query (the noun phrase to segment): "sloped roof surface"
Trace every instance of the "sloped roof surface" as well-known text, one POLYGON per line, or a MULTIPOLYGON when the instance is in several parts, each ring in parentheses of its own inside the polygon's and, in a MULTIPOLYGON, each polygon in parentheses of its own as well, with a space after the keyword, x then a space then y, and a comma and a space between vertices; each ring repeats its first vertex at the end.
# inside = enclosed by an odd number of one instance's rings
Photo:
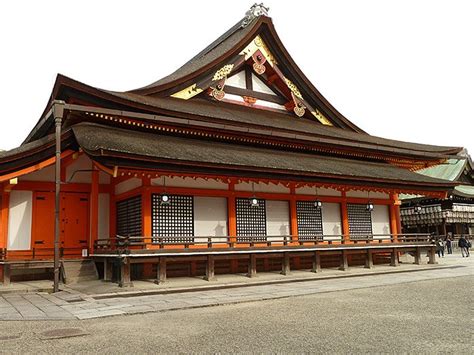
POLYGON ((135 160, 139 156, 165 161, 178 161, 185 164, 202 163, 220 166, 226 166, 235 169, 249 167, 257 170, 261 168, 279 171, 285 170, 294 173, 308 173, 316 176, 325 175, 371 180, 378 179, 382 180, 432 185, 443 184, 447 182, 411 172, 388 164, 368 162, 361 163, 353 160, 329 157, 319 155, 289 152, 273 149, 265 149, 239 145, 147 133, 109 127, 88 123, 74 125, 73 130, 79 145, 88 153, 92 155, 131 155, 135 160))

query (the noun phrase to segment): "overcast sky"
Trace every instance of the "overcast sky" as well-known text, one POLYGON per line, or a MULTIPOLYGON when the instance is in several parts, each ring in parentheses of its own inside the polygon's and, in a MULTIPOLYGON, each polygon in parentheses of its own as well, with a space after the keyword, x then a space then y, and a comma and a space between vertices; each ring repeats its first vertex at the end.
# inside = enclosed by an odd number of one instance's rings
MULTIPOLYGON (((266 0, 271 16, 281 39, 296 62, 322 94, 347 118, 372 135, 422 143, 465 147, 474 153, 474 0, 384 0, 353 0, 297 1, 266 0)), ((131 90, 148 84, 172 72, 243 17, 254 0, 213 1, 209 0, 189 1, 97 1, 26 1, 0 1, 0 101, 0 149, 10 149, 19 145, 33 127, 47 103, 57 72, 90 85, 116 91, 131 90)))

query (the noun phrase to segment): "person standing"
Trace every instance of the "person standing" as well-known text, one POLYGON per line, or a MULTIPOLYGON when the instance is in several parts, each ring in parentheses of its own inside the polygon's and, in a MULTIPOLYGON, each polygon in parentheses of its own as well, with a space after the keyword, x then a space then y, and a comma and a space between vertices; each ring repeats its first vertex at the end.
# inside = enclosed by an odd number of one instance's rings
POLYGON ((446 244, 447 252, 448 254, 452 254, 452 241, 450 236, 448 234, 448 237, 446 239, 446 244))
POLYGON ((444 242, 441 237, 437 239, 436 244, 436 248, 438 256, 439 257, 444 257, 444 242))
POLYGON ((458 245, 461 250, 462 256, 463 257, 467 257, 469 256, 469 252, 467 248, 467 241, 464 237, 464 235, 461 235, 460 240, 459 238, 458 245))
POLYGON ((470 255, 470 249, 472 245, 470 239, 469 241, 469 237, 467 237, 466 240, 466 247, 467 257, 471 256, 470 255))

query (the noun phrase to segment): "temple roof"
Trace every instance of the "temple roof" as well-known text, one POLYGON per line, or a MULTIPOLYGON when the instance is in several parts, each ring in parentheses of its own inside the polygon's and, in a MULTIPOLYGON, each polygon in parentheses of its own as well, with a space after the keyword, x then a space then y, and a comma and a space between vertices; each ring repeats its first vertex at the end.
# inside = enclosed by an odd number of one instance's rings
POLYGON ((195 171, 199 168, 206 168, 212 171, 218 170, 237 175, 244 172, 262 172, 297 177, 297 179, 314 178, 327 178, 333 181, 338 180, 357 182, 364 184, 368 182, 396 185, 405 189, 418 187, 424 189, 443 188, 454 185, 446 181, 428 177, 400 168, 388 164, 369 162, 363 164, 354 160, 283 151, 274 149, 265 149, 235 144, 210 142, 195 139, 140 132, 88 123, 81 123, 73 127, 74 134, 81 148, 95 159, 101 160, 106 164, 116 164, 121 159, 120 166, 127 166, 126 160, 133 166, 142 164, 178 167, 195 171))

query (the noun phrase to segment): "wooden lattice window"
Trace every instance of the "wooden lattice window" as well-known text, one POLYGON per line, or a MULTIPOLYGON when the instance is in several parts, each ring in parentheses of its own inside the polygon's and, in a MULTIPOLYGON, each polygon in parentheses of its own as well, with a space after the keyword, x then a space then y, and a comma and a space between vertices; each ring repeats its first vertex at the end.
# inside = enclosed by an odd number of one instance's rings
POLYGON ((297 201, 296 204, 297 215, 298 233, 300 240, 307 240, 316 238, 322 240, 323 230, 322 213, 322 209, 314 207, 314 201, 297 201))
POLYGON ((169 203, 164 204, 161 199, 161 195, 157 194, 152 194, 152 235, 155 237, 170 237, 166 238, 154 239, 154 243, 160 241, 169 242, 189 243, 193 241, 194 231, 194 203, 193 196, 173 195, 169 195, 169 203))
POLYGON ((347 204, 347 208, 349 225, 349 233, 352 235, 363 235, 368 236, 372 234, 372 221, 371 212, 367 210, 367 205, 363 204, 347 204))
MULTIPOLYGON (((258 206, 251 206, 248 198, 236 198, 236 214, 237 236, 241 237, 260 236, 264 238, 254 238, 253 241, 266 241, 266 213, 265 200, 261 199, 258 199, 258 206)), ((239 238, 240 241, 251 241, 244 238, 239 238)))
POLYGON ((142 236, 142 200, 141 196, 136 196, 131 198, 119 201, 116 204, 116 224, 117 234, 123 236, 142 236))

